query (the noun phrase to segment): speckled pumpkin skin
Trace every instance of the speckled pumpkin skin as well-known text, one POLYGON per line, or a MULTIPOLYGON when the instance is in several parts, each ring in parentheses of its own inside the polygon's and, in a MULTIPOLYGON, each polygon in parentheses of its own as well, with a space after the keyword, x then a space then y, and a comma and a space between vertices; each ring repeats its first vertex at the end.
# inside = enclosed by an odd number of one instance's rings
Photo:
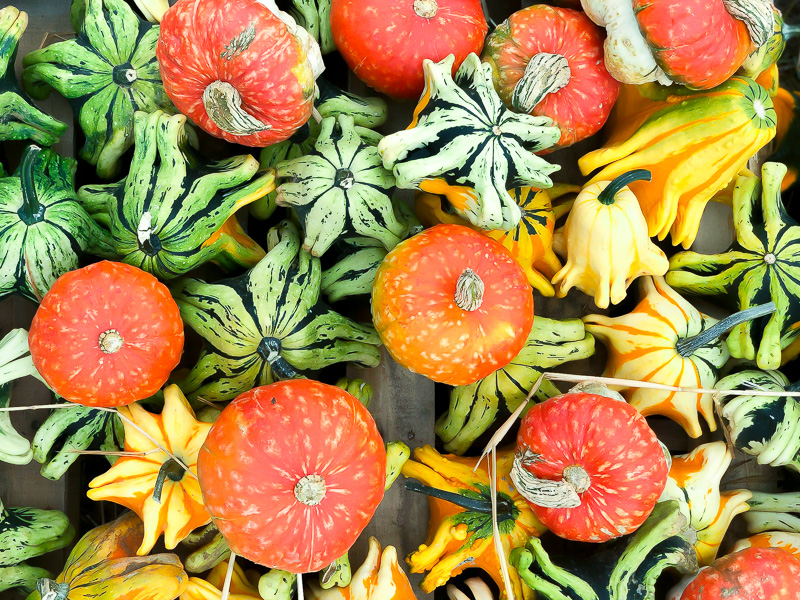
POLYGON ((562 480, 565 468, 575 465, 582 467, 590 477, 590 487, 580 495, 581 505, 575 508, 549 508, 531 505, 535 516, 555 534, 570 540, 590 542, 603 542, 633 532, 645 521, 652 511, 667 482, 668 468, 664 454, 655 434, 638 411, 624 401, 599 395, 583 393, 568 393, 532 406, 522 421, 517 440, 517 452, 526 447, 541 459, 525 467, 539 479, 562 480))
POLYGON ((330 13, 331 29, 336 47, 356 76, 369 86, 398 100, 415 99, 421 95, 424 87, 422 63, 425 58, 438 62, 452 53, 455 57, 453 74, 469 53, 480 53, 488 28, 482 9, 480 0, 436 0, 439 9, 432 18, 421 17, 414 10, 415 0, 332 0, 330 13))
POLYGON ((396 246, 386 257, 377 272, 372 293, 373 322, 386 349, 399 364, 432 380, 452 385, 466 385, 479 380, 509 363, 523 347, 533 324, 533 297, 524 271, 501 244, 465 226, 444 223, 426 230, 396 246), (477 310, 467 311, 458 307, 454 300, 458 278, 466 268, 472 269, 482 280, 485 286, 483 302, 477 310))
POLYGON ((198 456, 198 477, 205 504, 215 523, 234 552, 256 563, 297 573, 320 570, 341 556, 353 543, 369 521, 383 497, 386 473, 386 454, 382 439, 370 414, 358 400, 340 388, 306 379, 295 379, 255 388, 239 396, 224 409, 212 427, 198 456), (312 507, 297 501, 293 490, 300 479, 315 473, 325 479, 326 492, 320 503, 312 507))
POLYGON ((800 560, 785 550, 778 548, 755 548, 751 547, 718 559, 712 566, 701 571, 683 592, 680 600, 800 600, 800 560))
POLYGON ((29 345, 34 365, 51 388, 66 399, 83 405, 108 407, 126 405, 153 395, 163 386, 180 359, 184 342, 183 325, 178 307, 166 287, 150 274, 136 267, 123 263, 103 261, 65 274, 58 278, 43 299, 33 319, 29 333, 29 345), (104 353, 99 346, 100 334, 111 329, 117 330, 125 342, 116 353, 104 353))
POLYGON ((563 133, 556 146, 549 148, 548 152, 571 145, 596 133, 605 123, 618 96, 620 85, 608 72, 605 66, 603 44, 605 37, 603 30, 597 26, 582 12, 536 4, 515 12, 487 38, 481 60, 492 65, 495 87, 504 103, 511 108, 513 92, 531 58, 540 53, 558 54, 567 58, 571 77, 565 87, 548 95, 530 112, 534 115, 551 117, 563 133))
POLYGON ((181 0, 165 13, 161 23, 156 53, 165 90, 176 107, 204 130, 229 142, 255 147, 264 147, 286 140, 310 118, 313 106, 314 77, 302 46, 279 18, 257 0, 238 0, 231 2, 220 0, 181 0), (210 119, 203 102, 203 92, 215 80, 230 83, 241 95, 243 110, 270 128, 246 135, 239 135, 223 130, 210 119))
POLYGON ((753 49, 752 43, 745 24, 728 13, 722 0, 632 0, 640 30, 650 47, 659 66, 677 83, 696 89, 710 89, 724 82, 735 72, 753 49))

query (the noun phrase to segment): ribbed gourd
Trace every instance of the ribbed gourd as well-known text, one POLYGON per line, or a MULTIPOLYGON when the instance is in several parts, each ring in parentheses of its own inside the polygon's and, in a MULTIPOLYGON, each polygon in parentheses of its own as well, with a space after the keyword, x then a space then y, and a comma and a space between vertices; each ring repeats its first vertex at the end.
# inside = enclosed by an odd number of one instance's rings
POLYGON ((160 29, 157 25, 140 19, 124 0, 84 0, 85 9, 79 22, 75 23, 77 36, 73 39, 55 43, 26 55, 23 60, 23 85, 35 99, 44 99, 54 89, 70 101, 76 118, 86 138, 79 156, 95 167, 99 178, 110 179, 121 170, 121 157, 134 143, 134 115, 136 111, 175 110, 164 90, 155 51, 160 29))
POLYGON ((775 136, 776 116, 772 101, 765 89, 748 77, 734 76, 711 90, 694 92, 684 88, 649 85, 636 87, 624 86, 607 125, 609 137, 604 146, 581 157, 577 163, 585 176, 599 169, 588 182, 609 181, 633 169, 646 169, 652 173, 652 182, 632 182, 629 187, 639 201, 648 224, 650 236, 663 240, 671 233, 672 244, 688 248, 695 240, 705 205, 719 190, 723 189, 754 154, 775 136))

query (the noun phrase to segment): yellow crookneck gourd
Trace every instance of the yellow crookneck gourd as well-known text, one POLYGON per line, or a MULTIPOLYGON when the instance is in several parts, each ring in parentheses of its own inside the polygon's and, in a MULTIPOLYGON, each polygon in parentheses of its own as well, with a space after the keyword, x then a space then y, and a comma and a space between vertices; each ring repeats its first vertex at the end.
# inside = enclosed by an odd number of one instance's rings
POLYGON ((531 600, 533 592, 523 584, 517 573, 507 562, 511 550, 525 545, 531 536, 540 536, 546 529, 534 516, 529 504, 514 488, 509 475, 514 459, 514 448, 497 452, 497 495, 499 528, 514 599, 506 597, 500 562, 494 544, 492 528, 490 478, 484 465, 472 471, 479 459, 440 454, 429 445, 414 450, 414 460, 409 460, 402 469, 404 477, 416 479, 424 485, 406 480, 406 488, 429 495, 431 516, 428 537, 425 544, 406 558, 412 573, 428 572, 419 585, 428 594, 467 568, 478 568, 483 570, 498 584, 503 600, 531 600))
POLYGON ((580 190, 579 186, 569 184, 555 183, 552 188, 546 190, 530 187, 520 187, 509 190, 509 194, 520 208, 522 216, 518 224, 510 230, 484 230, 474 227, 467 220, 457 215, 448 202, 437 195, 420 192, 415 195, 415 210, 421 222, 428 228, 442 222, 469 226, 498 241, 509 251, 516 261, 525 271, 529 284, 545 297, 555 296, 555 290, 550 281, 562 265, 553 250, 553 240, 556 221, 570 210, 573 198, 580 190))
POLYGON ((624 86, 607 125, 610 137, 604 146, 583 156, 579 161, 580 170, 585 176, 602 167, 588 183, 611 180, 633 169, 646 169, 652 172, 652 183, 634 182, 629 186, 639 201, 648 224, 649 234, 662 240, 671 233, 673 244, 689 248, 696 237, 704 207, 717 191, 723 189, 754 154, 775 136, 777 119, 772 99, 763 87, 747 77, 735 76, 711 90, 699 91, 648 84, 641 86, 624 86))
POLYGON ((553 276, 552 283, 558 287, 557 296, 564 297, 571 288, 576 287, 594 298, 596 305, 601 308, 621 302, 626 296, 628 286, 637 277, 645 275, 665 275, 670 265, 665 254, 649 239, 647 224, 637 199, 628 186, 635 181, 650 180, 651 172, 639 169, 625 173, 610 181, 600 181, 587 185, 580 193, 573 204, 562 232, 556 236, 556 249, 567 256, 567 263, 553 276))
POLYGON ((748 501, 752 495, 748 490, 739 490, 720 492, 719 485, 733 458, 732 452, 724 441, 717 441, 699 446, 687 455, 674 457, 665 489, 659 501, 675 500, 679 502, 681 511, 689 522, 689 530, 683 534, 694 545, 700 566, 707 566, 714 562, 721 543, 733 518, 749 509, 748 501))
POLYGON ((350 583, 344 587, 332 587, 324 590, 315 580, 310 579, 308 583, 307 598, 311 600, 415 600, 415 595, 413 589, 405 573, 398 563, 397 550, 391 545, 382 550, 380 544, 376 538, 370 536, 368 553, 364 562, 352 576, 350 583))
POLYGON ((129 422, 123 418, 125 430, 125 452, 138 454, 121 456, 107 472, 93 479, 89 484, 88 497, 93 500, 106 500, 126 506, 140 516, 144 524, 144 536, 137 554, 146 555, 154 546, 158 537, 163 533, 166 547, 172 549, 193 530, 210 522, 211 518, 203 503, 202 496, 196 476, 198 454, 212 424, 198 421, 186 398, 175 384, 164 389, 164 408, 160 415, 151 414, 137 403, 119 408, 120 414, 134 423, 180 460, 181 464, 158 448, 129 422), (191 473, 186 473, 184 466, 188 467, 191 473))

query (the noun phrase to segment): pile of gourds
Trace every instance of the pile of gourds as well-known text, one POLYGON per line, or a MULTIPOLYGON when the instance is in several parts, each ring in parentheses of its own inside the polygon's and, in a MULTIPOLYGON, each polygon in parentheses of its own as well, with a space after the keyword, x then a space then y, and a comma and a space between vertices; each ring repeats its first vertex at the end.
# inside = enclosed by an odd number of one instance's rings
POLYGON ((781 57, 795 28, 769 0, 574 0, 527 6, 496 24, 482 0, 286 0, 71 0, 72 35, 23 55, 17 77, 17 49, 30 17, 11 5, 0 10, 0 300, 15 295, 36 306, 34 318, 0 338, 0 461, 15 465, 40 462, 42 477, 57 480, 77 461, 94 461, 99 475, 85 483, 89 500, 115 503, 128 511, 87 531, 58 511, 0 505, 0 593, 14 588, 30 600, 198 600, 289 599, 304 593, 316 600, 407 600, 416 596, 391 541, 371 538, 364 563, 351 570, 349 550, 373 519, 389 487, 402 474, 406 493, 429 495, 430 532, 405 559, 424 593, 446 585, 451 600, 470 598, 454 585, 463 571, 474 600, 660 600, 671 583, 674 600, 800 598, 800 491, 761 492, 727 483, 735 451, 750 455, 778 480, 779 468, 800 473, 800 387, 789 378, 800 350, 800 228, 789 200, 800 161, 793 150, 797 91, 781 88, 781 57), (392 360, 449 392, 449 404, 436 421, 437 446, 384 440, 372 409, 382 401, 364 381, 341 378, 348 364, 369 368, 392 360), (54 398, 31 441, 12 424, 14 379, 36 377, 54 398), (702 231, 726 226, 705 213, 711 201, 729 206, 736 238, 717 255, 701 251, 702 231), (379 96, 363 97, 344 91, 323 76, 333 51, 379 96), (651 415, 669 418, 693 440, 712 433, 715 440, 669 452, 651 415), (68 100, 75 123, 57 121, 36 104, 53 94, 68 100), (35 557, 69 546, 81 534, 58 575, 39 567, 35 557), (84 143, 75 160, 54 148, 73 125, 84 143), (417 101, 407 120, 390 130, 386 120, 404 99, 417 101), (730 544, 729 526, 741 514, 749 538, 730 544), (605 346, 603 378, 588 360, 605 346), (541 297, 553 297, 551 310, 539 311, 541 297), (565 393, 558 380, 581 381, 565 393))

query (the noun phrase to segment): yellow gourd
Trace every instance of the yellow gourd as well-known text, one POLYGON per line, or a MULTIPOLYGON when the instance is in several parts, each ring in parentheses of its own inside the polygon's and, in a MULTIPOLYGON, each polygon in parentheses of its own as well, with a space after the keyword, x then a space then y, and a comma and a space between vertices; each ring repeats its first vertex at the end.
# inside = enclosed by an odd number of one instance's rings
POLYGON ((105 500, 118 503, 136 512, 144 521, 144 536, 137 554, 144 555, 151 551, 162 531, 166 547, 170 550, 193 530, 210 522, 211 518, 204 504, 196 476, 198 454, 212 424, 198 421, 186 398, 175 384, 164 389, 165 404, 161 415, 152 414, 136 403, 118 409, 130 421, 125 421, 125 451, 142 455, 123 456, 105 473, 93 479, 89 484, 88 497, 93 500, 105 500), (182 465, 160 450, 129 422, 134 423, 180 460, 182 465), (186 473, 184 467, 188 467, 192 473, 186 473))
POLYGON ((558 286, 557 295, 563 298, 571 288, 576 287, 592 297, 599 308, 608 308, 609 302, 616 304, 625 299, 628 287, 635 278, 645 275, 664 275, 670 266, 666 255, 649 239, 647 224, 636 197, 627 185, 633 182, 651 178, 649 171, 635 170, 619 176, 612 181, 601 181, 590 184, 581 191, 574 203, 560 237, 560 245, 567 257, 566 265, 555 274, 551 283, 558 286))
POLYGON ((633 169, 646 169, 652 172, 652 183, 633 182, 630 187, 638 199, 648 223, 649 234, 663 240, 671 233, 672 243, 687 248, 694 242, 705 205, 719 190, 723 189, 754 154, 774 137, 776 132, 776 115, 772 100, 764 88, 747 77, 735 76, 711 90, 694 92, 681 88, 652 85, 624 86, 607 127, 611 135, 604 146, 583 156, 579 161, 581 172, 586 175, 602 167, 589 183, 610 180, 633 169))

